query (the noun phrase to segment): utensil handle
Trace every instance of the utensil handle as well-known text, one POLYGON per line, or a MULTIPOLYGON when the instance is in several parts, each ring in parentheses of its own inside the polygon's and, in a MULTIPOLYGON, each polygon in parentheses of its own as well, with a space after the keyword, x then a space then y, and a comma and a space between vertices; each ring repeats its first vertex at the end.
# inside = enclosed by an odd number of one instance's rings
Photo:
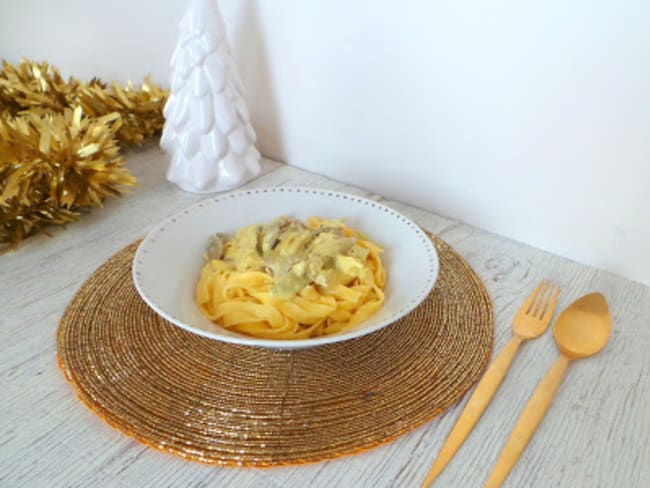
POLYGON ((523 410, 487 481, 485 488, 496 488, 501 486, 530 440, 550 405, 570 360, 562 355, 556 361, 542 380, 523 410))
POLYGON ((491 400, 503 379, 522 341, 520 337, 514 336, 502 349, 489 367, 468 401, 464 409, 456 423, 422 484, 423 488, 428 487, 444 469, 465 440, 491 400))

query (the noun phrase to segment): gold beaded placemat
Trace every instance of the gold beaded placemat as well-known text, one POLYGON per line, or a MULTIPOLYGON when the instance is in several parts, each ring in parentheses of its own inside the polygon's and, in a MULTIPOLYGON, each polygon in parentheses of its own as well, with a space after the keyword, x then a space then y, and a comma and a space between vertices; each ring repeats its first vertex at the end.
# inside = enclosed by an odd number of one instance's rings
POLYGON ((354 453, 385 443, 427 422, 458 400, 479 377, 491 354, 493 342, 493 313, 490 298, 480 278, 450 246, 432 235, 440 260, 440 274, 430 296, 408 316, 377 332, 356 339, 309 349, 282 351, 229 344, 195 335, 164 320, 141 300, 131 279, 131 265, 137 242, 116 253, 85 282, 64 313, 57 332, 57 352, 60 367, 82 402, 113 427, 149 446, 191 460, 219 465, 264 467, 314 462, 354 453))

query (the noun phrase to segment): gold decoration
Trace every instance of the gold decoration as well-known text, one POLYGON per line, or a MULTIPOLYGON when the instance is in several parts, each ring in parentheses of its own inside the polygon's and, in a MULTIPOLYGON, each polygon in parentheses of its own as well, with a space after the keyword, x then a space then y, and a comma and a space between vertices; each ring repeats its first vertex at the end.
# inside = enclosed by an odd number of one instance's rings
POLYGON ((23 59, 16 67, 4 60, 0 74, 0 103, 12 116, 28 112, 42 114, 57 112, 80 105, 87 116, 99 117, 116 112, 122 117, 122 125, 118 133, 118 140, 132 144, 141 144, 146 137, 150 137, 162 130, 164 119, 162 112, 169 93, 150 81, 149 75, 137 90, 130 81, 124 88, 115 83, 109 85, 96 78, 87 83, 83 83, 72 77, 65 81, 57 68, 46 62, 38 63, 23 59))
POLYGON ((38 63, 22 59, 19 64, 15 66, 3 60, 0 75, 0 103, 11 115, 16 115, 21 112, 29 111, 33 113, 44 114, 52 112, 60 112, 74 104, 80 84, 78 80, 71 78, 66 82, 62 77, 58 69, 46 62, 38 63))
POLYGON ((163 110, 168 93, 152 83, 147 75, 139 90, 134 89, 133 85, 130 81, 124 88, 113 82, 109 87, 97 82, 88 84, 82 87, 79 92, 79 102, 84 109, 85 113, 91 116, 101 116, 115 111, 121 115, 123 124, 118 133, 118 137, 121 141, 133 144, 141 144, 145 138, 153 135, 162 130, 164 123, 163 110))
POLYGON ((81 106, 74 109, 65 108, 63 112, 44 115, 29 113, 16 117, 0 117, 0 241, 13 248, 24 238, 43 229, 46 224, 63 224, 77 219, 82 210, 95 206, 101 206, 104 199, 110 195, 119 195, 119 186, 135 184, 135 178, 124 168, 115 134, 122 122, 119 114, 115 113, 96 118, 83 117, 81 106))
POLYGON ((65 81, 57 68, 46 62, 38 63, 23 59, 17 66, 4 61, 0 73, 0 252, 15 248, 23 239, 40 231, 48 224, 64 224, 78 219, 82 212, 101 205, 106 197, 119 195, 123 187, 135 184, 135 179, 123 165, 118 143, 141 144, 145 138, 157 134, 164 124, 163 109, 169 92, 152 83, 147 76, 138 90, 129 82, 125 88, 114 83, 109 86, 97 78, 84 83, 72 77, 65 81))
POLYGON ((79 290, 60 320, 57 336, 57 354, 60 367, 82 402, 109 424, 150 447, 194 461, 229 466, 265 467, 315 462, 351 454, 388 442, 434 418, 459 399, 480 377, 493 349, 494 321, 491 300, 481 280, 461 256, 439 238, 432 236, 440 261, 440 271, 433 291, 413 312, 382 330, 359 338, 325 346, 295 350, 279 350, 228 344, 187 332, 161 318, 138 295, 131 277, 133 259, 138 242, 125 247, 100 267, 79 290))

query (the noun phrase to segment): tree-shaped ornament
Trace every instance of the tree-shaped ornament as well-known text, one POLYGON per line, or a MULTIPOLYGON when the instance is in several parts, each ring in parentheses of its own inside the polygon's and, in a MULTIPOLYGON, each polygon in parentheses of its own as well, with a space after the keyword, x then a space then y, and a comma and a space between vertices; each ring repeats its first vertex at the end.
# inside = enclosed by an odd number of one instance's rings
POLYGON ((166 178, 186 191, 202 193, 218 192, 236 188, 260 173, 260 155, 254 145, 256 137, 243 96, 243 86, 228 45, 224 21, 214 0, 191 0, 189 8, 179 25, 180 33, 178 42, 171 61, 171 94, 164 109, 165 123, 160 144, 172 157, 166 178))

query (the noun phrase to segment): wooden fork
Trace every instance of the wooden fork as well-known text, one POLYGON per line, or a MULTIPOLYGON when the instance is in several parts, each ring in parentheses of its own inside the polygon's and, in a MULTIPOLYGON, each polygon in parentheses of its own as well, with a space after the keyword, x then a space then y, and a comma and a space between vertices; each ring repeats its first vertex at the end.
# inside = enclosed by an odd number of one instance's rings
POLYGON ((560 289, 548 281, 542 280, 520 308, 513 320, 513 337, 500 352, 486 372, 473 393, 422 484, 423 488, 429 487, 436 478, 444 469, 467 437, 491 400, 502 381, 522 341, 535 338, 544 333, 550 323, 556 304, 560 289))

